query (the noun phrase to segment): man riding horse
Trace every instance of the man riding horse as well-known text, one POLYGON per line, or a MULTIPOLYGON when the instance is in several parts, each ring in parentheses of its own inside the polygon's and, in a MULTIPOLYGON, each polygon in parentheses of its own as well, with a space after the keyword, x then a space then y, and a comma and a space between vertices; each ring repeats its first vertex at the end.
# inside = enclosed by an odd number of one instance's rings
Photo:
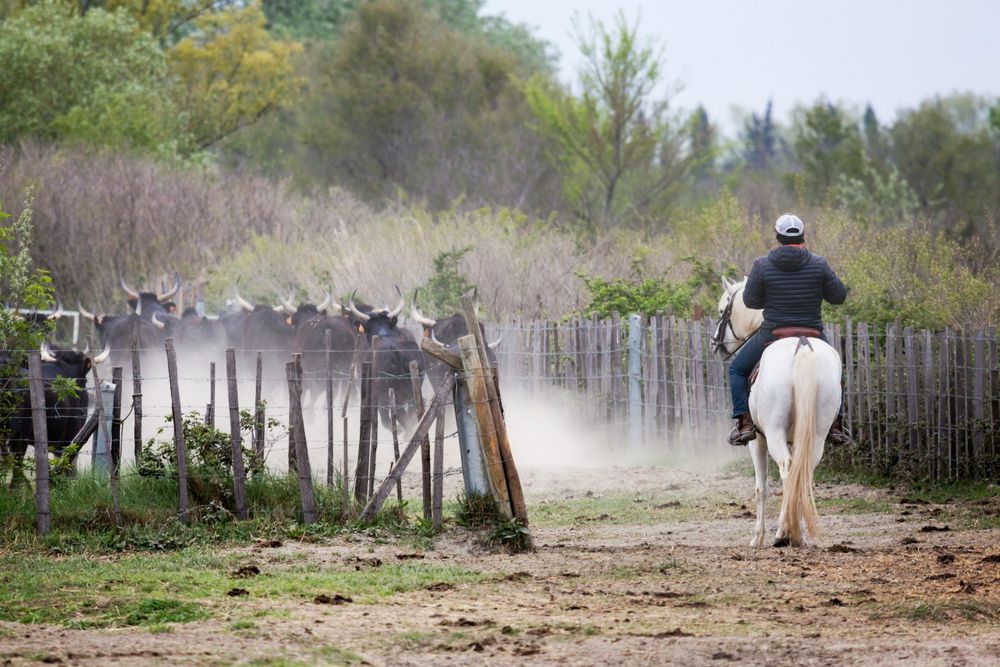
MULTIPOLYGON (((786 214, 779 217, 775 223, 776 237, 780 245, 755 261, 742 293, 743 303, 750 309, 763 309, 763 324, 739 349, 729 368, 733 413, 737 423, 728 437, 731 445, 744 445, 754 439, 756 431, 749 409, 750 375, 760 360, 766 346, 776 339, 773 330, 780 327, 806 327, 817 330, 826 343, 821 314, 823 300, 838 306, 845 301, 847 289, 824 258, 806 249, 803 223, 796 215, 786 214)), ((826 439, 832 444, 847 444, 851 435, 842 426, 842 417, 839 412, 826 439)))

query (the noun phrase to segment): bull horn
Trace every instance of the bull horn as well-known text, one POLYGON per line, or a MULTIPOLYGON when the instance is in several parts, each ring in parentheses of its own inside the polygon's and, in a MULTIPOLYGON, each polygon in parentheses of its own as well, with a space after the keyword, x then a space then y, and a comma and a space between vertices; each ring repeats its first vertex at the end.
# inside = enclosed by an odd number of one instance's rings
POLYGON ((415 303, 413 304, 411 311, 411 318, 425 327, 432 327, 436 325, 436 320, 424 317, 419 311, 415 303))
POLYGON ((143 305, 142 303, 142 299, 139 299, 136 306, 135 313, 136 316, 141 317, 142 315, 142 309, 143 305))
POLYGON ((393 285, 398 294, 398 302, 396 307, 392 310, 388 312, 388 317, 393 318, 397 317, 402 311, 405 305, 405 300, 404 296, 398 285, 393 285))
POLYGON ((433 328, 430 331, 430 336, 432 341, 438 345, 442 346, 447 347, 437 339, 434 331, 433 328))
POLYGON ((287 314, 292 315, 296 313, 297 309, 291 301, 291 299, 294 295, 294 291, 289 297, 282 299, 279 292, 278 300, 284 310, 287 314))
POLYGON ((109 357, 111 353, 111 348, 109 342, 105 342, 105 346, 102 352, 92 358, 93 364, 100 364, 106 361, 109 357))
POLYGON ((128 286, 125 281, 123 274, 119 272, 120 285, 127 294, 132 298, 139 299, 139 293, 133 289, 128 286))
POLYGON ((57 361, 56 357, 52 354, 47 341, 42 341, 40 348, 40 356, 42 361, 49 362, 55 362, 57 361))
POLYGON ((77 310, 81 316, 91 321, 96 321, 96 315, 93 313, 86 310, 81 304, 79 300, 77 300, 77 310))
POLYGON ((171 298, 180 290, 181 286, 181 280, 179 274, 175 273, 175 280, 172 288, 165 293, 161 294, 157 294, 157 300, 162 302, 171 298))
POLYGON ((56 302, 57 306, 55 312, 46 317, 49 320, 56 320, 62 317, 64 313, 63 310, 63 306, 60 300, 57 297, 56 302))
POLYGON ((503 337, 503 332, 501 331, 498 336, 498 337, 495 341, 487 343, 487 346, 491 349, 495 350, 501 342, 503 337))
POLYGON ((238 281, 234 286, 234 299, 239 306, 244 310, 250 312, 254 311, 254 306, 241 297, 238 288, 238 281))
POLYGON ((354 296, 356 292, 352 294, 348 307, 350 312, 361 322, 367 322, 370 318, 369 316, 363 313, 357 309, 354 302, 354 296))
POLYGON ((151 321, 154 326, 163 331, 166 327, 166 322, 159 322, 158 317, 159 313, 154 313, 151 317, 151 321))
POLYGON ((325 312, 330 306, 332 302, 332 297, 329 291, 327 291, 324 299, 317 307, 318 312, 325 312))

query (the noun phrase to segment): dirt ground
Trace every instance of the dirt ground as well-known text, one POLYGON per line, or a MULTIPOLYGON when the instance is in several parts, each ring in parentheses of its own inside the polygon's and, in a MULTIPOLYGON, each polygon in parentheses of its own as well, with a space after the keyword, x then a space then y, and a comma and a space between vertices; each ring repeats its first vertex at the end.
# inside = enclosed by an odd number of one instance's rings
MULTIPOLYGON (((435 584, 367 602, 321 604, 311 599, 240 598, 219 601, 213 620, 177 624, 167 633, 136 629, 84 630, 0 623, 0 664, 30 664, 40 661, 82 665, 197 664, 523 664, 718 665, 727 663, 817 665, 994 665, 1000 663, 1000 530, 996 526, 1000 497, 940 505, 909 497, 904 492, 843 485, 817 487, 822 534, 813 547, 750 549, 752 478, 736 472, 694 472, 636 465, 603 469, 525 469, 522 474, 529 501, 535 551, 514 555, 487 549, 470 532, 455 526, 428 544, 356 535, 317 542, 284 541, 279 547, 257 545, 226 551, 265 576, 296 561, 319 569, 373 567, 407 558, 462 567, 483 574, 477 582, 435 584), (232 620, 266 607, 270 614, 241 629, 232 620)), ((769 501, 769 534, 773 534, 778 498, 769 501)), ((338 590, 314 591, 334 599, 338 590)), ((253 578, 241 583, 253 593, 253 578)))

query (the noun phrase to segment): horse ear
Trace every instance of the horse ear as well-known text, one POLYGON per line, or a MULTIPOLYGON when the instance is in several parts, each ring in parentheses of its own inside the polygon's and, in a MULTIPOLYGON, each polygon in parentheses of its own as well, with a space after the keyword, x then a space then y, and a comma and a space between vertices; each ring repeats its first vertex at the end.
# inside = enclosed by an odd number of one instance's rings
POLYGON ((725 291, 727 295, 731 294, 733 290, 733 284, 722 274, 720 277, 725 291))

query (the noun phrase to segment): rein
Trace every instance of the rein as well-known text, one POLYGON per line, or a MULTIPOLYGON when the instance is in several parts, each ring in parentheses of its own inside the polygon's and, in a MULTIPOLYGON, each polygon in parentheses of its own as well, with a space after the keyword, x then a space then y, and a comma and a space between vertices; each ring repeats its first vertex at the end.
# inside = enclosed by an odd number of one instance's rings
POLYGON ((724 350, 725 334, 727 327, 740 344, 731 352, 726 352, 723 361, 727 361, 740 351, 743 345, 754 335, 755 331, 742 338, 737 335, 731 324, 731 319, 734 302, 739 290, 738 290, 731 295, 721 316, 717 329, 711 340, 713 348, 713 353, 719 353, 724 350))

